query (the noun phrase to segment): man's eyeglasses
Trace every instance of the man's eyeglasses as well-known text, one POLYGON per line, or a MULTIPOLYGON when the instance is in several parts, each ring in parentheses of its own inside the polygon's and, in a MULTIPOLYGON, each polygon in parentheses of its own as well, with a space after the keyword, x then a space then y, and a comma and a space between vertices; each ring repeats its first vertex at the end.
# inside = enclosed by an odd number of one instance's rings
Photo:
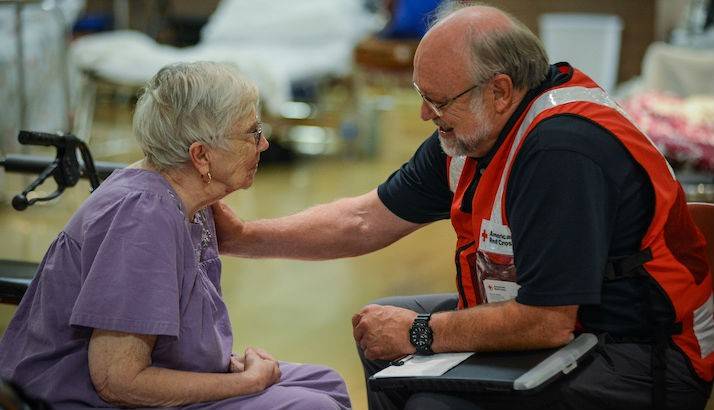
POLYGON ((472 86, 455 96, 447 99, 444 102, 438 103, 432 100, 423 93, 419 88, 415 81, 413 82, 413 86, 417 92, 418 92, 422 99, 433 112, 437 116, 441 117, 444 111, 447 106, 459 98, 480 86, 487 81, 481 81, 472 86))

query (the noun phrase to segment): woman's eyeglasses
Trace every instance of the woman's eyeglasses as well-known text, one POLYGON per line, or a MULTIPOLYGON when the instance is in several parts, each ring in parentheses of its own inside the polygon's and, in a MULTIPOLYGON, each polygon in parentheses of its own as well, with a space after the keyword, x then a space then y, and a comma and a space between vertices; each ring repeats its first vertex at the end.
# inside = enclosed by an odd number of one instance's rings
POLYGON ((263 136, 263 130, 262 123, 259 122, 256 127, 256 130, 245 135, 249 135, 253 137, 255 141, 256 147, 260 145, 261 140, 263 136))
POLYGON ((256 126, 255 131, 244 133, 236 134, 242 136, 246 136, 244 135, 251 136, 254 140, 257 148, 260 144, 261 140, 263 136, 263 124, 259 121, 256 126))

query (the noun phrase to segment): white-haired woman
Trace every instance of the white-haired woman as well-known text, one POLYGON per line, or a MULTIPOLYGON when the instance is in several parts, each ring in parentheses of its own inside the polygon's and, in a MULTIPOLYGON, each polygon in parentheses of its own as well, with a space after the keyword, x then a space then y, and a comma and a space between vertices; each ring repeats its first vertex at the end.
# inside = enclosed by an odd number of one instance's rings
POLYGON ((258 117, 258 90, 229 65, 203 62, 176 64, 162 69, 147 85, 134 113, 134 132, 146 157, 128 168, 114 172, 81 207, 52 244, 0 344, 0 376, 22 386, 29 394, 48 401, 57 409, 105 407, 157 407, 283 409, 342 409, 351 406, 344 383, 337 373, 324 367, 279 363, 263 350, 248 348, 243 355, 233 356, 231 327, 220 289, 221 268, 210 205, 234 191, 251 186, 262 151, 268 148, 258 117))

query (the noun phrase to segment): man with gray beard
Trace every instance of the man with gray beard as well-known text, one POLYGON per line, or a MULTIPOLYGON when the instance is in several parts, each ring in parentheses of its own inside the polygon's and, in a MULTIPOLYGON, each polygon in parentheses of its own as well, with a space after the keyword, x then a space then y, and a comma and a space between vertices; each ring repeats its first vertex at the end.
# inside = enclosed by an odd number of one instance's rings
POLYGON ((368 305, 352 317, 354 335, 367 377, 388 365, 388 361, 412 353, 520 350, 558 347, 570 342, 579 331, 599 334, 602 344, 590 362, 530 398, 367 391, 370 409, 443 409, 570 408, 589 409, 704 408, 714 373, 714 329, 711 280, 704 252, 704 242, 687 211, 683 192, 662 155, 597 84, 568 63, 550 64, 539 40, 517 20, 492 6, 461 6, 443 11, 419 45, 414 59, 413 86, 422 97, 421 120, 434 122, 438 130, 421 145, 412 158, 373 192, 317 206, 286 218, 241 222, 224 204, 214 207, 222 252, 247 257, 279 257, 318 260, 361 255, 382 248, 432 222, 449 218, 457 234, 455 257, 457 293, 386 298, 368 305))

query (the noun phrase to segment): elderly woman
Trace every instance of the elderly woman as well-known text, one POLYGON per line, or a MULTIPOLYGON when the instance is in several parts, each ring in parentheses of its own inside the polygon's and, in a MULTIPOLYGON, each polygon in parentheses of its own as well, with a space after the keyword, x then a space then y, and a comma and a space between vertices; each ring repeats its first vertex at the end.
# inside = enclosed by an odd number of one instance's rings
POLYGON ((231 327, 220 289, 221 267, 210 205, 234 191, 252 185, 261 152, 268 149, 258 119, 257 90, 229 65, 204 62, 166 66, 149 82, 135 109, 134 130, 145 157, 130 167, 114 172, 75 214, 50 247, 31 286, 0 343, 0 376, 22 386, 29 394, 50 402, 57 410, 102 407, 181 407, 195 409, 247 408, 254 409, 343 409, 351 406, 344 383, 337 373, 324 367, 280 363, 260 349, 247 348, 243 355, 233 356, 231 327))

